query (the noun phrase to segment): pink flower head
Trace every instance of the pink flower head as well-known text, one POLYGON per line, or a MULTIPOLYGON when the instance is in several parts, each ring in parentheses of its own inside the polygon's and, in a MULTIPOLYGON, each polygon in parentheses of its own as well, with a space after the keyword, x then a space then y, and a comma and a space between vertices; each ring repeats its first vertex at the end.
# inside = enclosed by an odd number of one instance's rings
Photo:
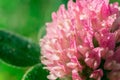
POLYGON ((68 1, 67 10, 64 5, 61 5, 58 11, 57 12, 53 12, 52 17, 52 22, 46 24, 47 28, 46 27, 46 32, 47 32, 43 39, 40 40, 41 52, 42 54, 41 61, 45 66, 44 68, 50 71, 50 73, 47 77, 51 80, 55 80, 58 78, 60 79, 75 80, 119 80, 120 78, 120 26, 119 8, 118 3, 109 4, 109 0, 76 0, 76 3, 71 0, 68 1), (108 75, 113 75, 109 77, 108 76, 108 75))

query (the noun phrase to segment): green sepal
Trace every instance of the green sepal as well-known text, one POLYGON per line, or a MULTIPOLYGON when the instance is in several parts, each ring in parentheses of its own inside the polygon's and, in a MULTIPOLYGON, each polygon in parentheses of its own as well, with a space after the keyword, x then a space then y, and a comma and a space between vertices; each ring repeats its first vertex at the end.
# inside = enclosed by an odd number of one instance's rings
POLYGON ((23 77, 22 80, 48 80, 47 78, 47 74, 48 76, 49 72, 42 68, 44 67, 40 64, 38 64, 29 69, 23 77))

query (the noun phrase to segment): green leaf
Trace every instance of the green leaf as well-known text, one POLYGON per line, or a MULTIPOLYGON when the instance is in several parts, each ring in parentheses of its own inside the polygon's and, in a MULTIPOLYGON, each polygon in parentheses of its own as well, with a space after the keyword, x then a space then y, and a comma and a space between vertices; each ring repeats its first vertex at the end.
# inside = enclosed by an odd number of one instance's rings
POLYGON ((17 35, 7 32, 3 30, 0 30, 0 59, 9 64, 11 64, 15 66, 24 67, 26 67, 34 65, 40 62, 40 58, 39 60, 40 54, 40 50, 39 45, 37 45, 29 41, 17 36, 17 35))
POLYGON ((34 66, 25 73, 27 74, 24 75, 22 80, 48 80, 47 77, 47 75, 50 73, 48 71, 44 70, 42 65, 38 64, 34 66))
POLYGON ((119 4, 120 0, 110 0, 110 3, 118 2, 119 4))

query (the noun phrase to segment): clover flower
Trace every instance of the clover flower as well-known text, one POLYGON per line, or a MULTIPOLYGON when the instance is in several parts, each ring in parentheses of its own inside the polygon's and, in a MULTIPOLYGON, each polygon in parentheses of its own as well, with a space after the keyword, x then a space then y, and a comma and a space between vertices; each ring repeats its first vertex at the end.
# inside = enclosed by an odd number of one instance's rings
POLYGON ((76 3, 71 0, 68 1, 67 10, 64 5, 61 5, 58 11, 52 13, 52 22, 46 24, 47 28, 46 29, 46 34, 43 39, 40 40, 41 52, 42 53, 41 62, 45 65, 44 69, 50 70, 50 74, 47 76, 49 80, 55 80, 59 78, 59 79, 64 80, 120 80, 120 15, 118 3, 109 4, 109 0, 76 0, 76 3))

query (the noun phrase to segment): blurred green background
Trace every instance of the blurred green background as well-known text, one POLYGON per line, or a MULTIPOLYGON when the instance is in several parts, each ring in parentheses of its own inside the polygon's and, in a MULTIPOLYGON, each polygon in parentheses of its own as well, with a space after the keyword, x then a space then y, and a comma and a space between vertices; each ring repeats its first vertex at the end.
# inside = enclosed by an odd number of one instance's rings
MULTIPOLYGON (((2 29, 18 34, 23 36, 30 40, 31 40, 36 43, 39 43, 39 38, 40 38, 42 34, 41 29, 44 29, 45 23, 46 22, 50 22, 51 20, 51 14, 52 12, 57 10, 60 4, 66 4, 68 0, 0 0, 0 29, 2 29)), ((1 61, 0 62, 0 80, 21 80, 21 79, 27 68, 18 68, 12 67, 6 64, 1 61)), ((110 2, 116 1, 114 0, 110 0, 112 1, 110 2)), ((120 1, 120 0, 116 0, 117 1, 120 1)), ((18 45, 20 44, 19 42, 18 45)))
MULTIPOLYGON (((68 1, 66 0, 0 0, 0 29, 2 29, 18 34, 23 36, 32 41, 36 43, 39 43, 39 39, 41 35, 42 32, 40 31, 43 26, 45 26, 45 22, 47 22, 51 21, 51 14, 52 12, 57 10, 60 4, 65 3, 68 1)), ((21 80, 21 79, 27 68, 18 68, 12 67, 8 65, 1 61, 0 62, 0 80, 21 80)), ((19 42, 18 45, 20 44, 19 42)))

